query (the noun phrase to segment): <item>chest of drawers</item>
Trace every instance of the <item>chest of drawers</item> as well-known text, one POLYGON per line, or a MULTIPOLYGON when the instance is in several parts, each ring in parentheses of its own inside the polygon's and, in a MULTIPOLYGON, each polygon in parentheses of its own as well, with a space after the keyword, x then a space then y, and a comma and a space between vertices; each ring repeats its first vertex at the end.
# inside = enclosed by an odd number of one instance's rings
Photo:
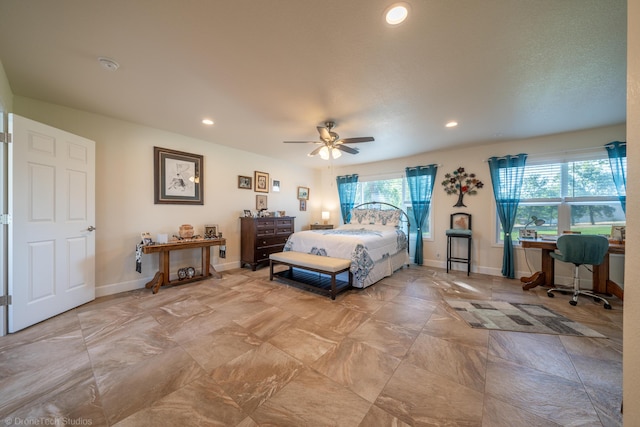
POLYGON ((282 252, 283 248, 290 234, 294 232, 294 217, 243 218, 241 220, 241 268, 248 264, 254 272, 258 264, 268 264, 270 253, 282 252))

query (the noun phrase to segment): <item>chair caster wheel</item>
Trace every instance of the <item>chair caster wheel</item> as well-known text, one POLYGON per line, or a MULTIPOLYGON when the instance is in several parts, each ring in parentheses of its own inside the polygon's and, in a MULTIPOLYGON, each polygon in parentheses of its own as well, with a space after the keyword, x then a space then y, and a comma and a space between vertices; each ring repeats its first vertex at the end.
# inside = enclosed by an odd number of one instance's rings
POLYGON ((547 292, 548 297, 553 298, 554 296, 555 295, 551 292, 547 292))
POLYGON ((605 304, 604 307, 605 309, 610 310, 612 309, 612 306, 609 304, 605 304))
POLYGON ((576 306, 577 305, 577 301, 574 301, 572 300, 568 302, 573 306, 576 306))

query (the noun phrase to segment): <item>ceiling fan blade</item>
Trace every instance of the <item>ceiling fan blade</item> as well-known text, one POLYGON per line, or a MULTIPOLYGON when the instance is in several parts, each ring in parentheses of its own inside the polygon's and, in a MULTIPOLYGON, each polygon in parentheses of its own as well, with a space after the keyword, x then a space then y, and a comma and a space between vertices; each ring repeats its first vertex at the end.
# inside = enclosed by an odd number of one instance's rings
POLYGON ((369 142, 374 141, 374 137, 357 137, 353 138, 344 138, 340 140, 340 143, 356 143, 369 142))
POLYGON ((320 143, 317 141, 283 141, 283 143, 320 143))
POLYGON ((310 153, 308 155, 309 157, 317 155, 324 146, 324 145, 321 146, 315 149, 310 153))
POLYGON ((335 145, 335 149, 336 148, 342 151, 352 154, 358 154, 359 152, 359 150, 353 148, 340 144, 339 145, 335 145))
POLYGON ((331 136, 328 130, 324 127, 318 126, 317 129, 322 140, 327 141, 331 140, 331 136))

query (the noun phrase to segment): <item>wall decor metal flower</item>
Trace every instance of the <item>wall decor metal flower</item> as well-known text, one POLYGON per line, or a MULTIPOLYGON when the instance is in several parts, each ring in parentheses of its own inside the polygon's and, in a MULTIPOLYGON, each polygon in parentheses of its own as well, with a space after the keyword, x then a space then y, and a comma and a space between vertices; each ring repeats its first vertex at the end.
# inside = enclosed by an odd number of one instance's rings
POLYGON ((477 179, 475 173, 467 173, 463 167, 459 167, 452 173, 445 173, 445 179, 442 184, 447 195, 458 194, 458 199, 454 207, 467 207, 463 202, 463 198, 465 194, 473 195, 477 194, 477 189, 483 188, 483 182, 477 179))

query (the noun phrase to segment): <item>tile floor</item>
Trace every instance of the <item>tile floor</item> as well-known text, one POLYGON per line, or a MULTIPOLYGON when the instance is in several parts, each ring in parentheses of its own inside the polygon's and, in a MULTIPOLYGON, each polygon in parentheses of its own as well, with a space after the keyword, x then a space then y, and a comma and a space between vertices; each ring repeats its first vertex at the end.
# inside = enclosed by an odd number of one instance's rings
POLYGON ((143 289, 102 298, 0 340, 0 416, 15 424, 57 422, 61 425, 172 426, 208 425, 215 426, 441 426, 621 426, 619 410, 622 392, 622 303, 612 297, 613 311, 605 310, 586 297, 575 307, 568 305, 568 296, 547 297, 542 288, 522 292, 519 281, 487 276, 412 266, 364 290, 349 290, 335 300, 268 280, 268 269, 228 271, 219 279, 161 289, 157 295, 143 289), (606 335, 608 339, 489 331, 469 328, 443 301, 443 297, 541 303, 606 335))

